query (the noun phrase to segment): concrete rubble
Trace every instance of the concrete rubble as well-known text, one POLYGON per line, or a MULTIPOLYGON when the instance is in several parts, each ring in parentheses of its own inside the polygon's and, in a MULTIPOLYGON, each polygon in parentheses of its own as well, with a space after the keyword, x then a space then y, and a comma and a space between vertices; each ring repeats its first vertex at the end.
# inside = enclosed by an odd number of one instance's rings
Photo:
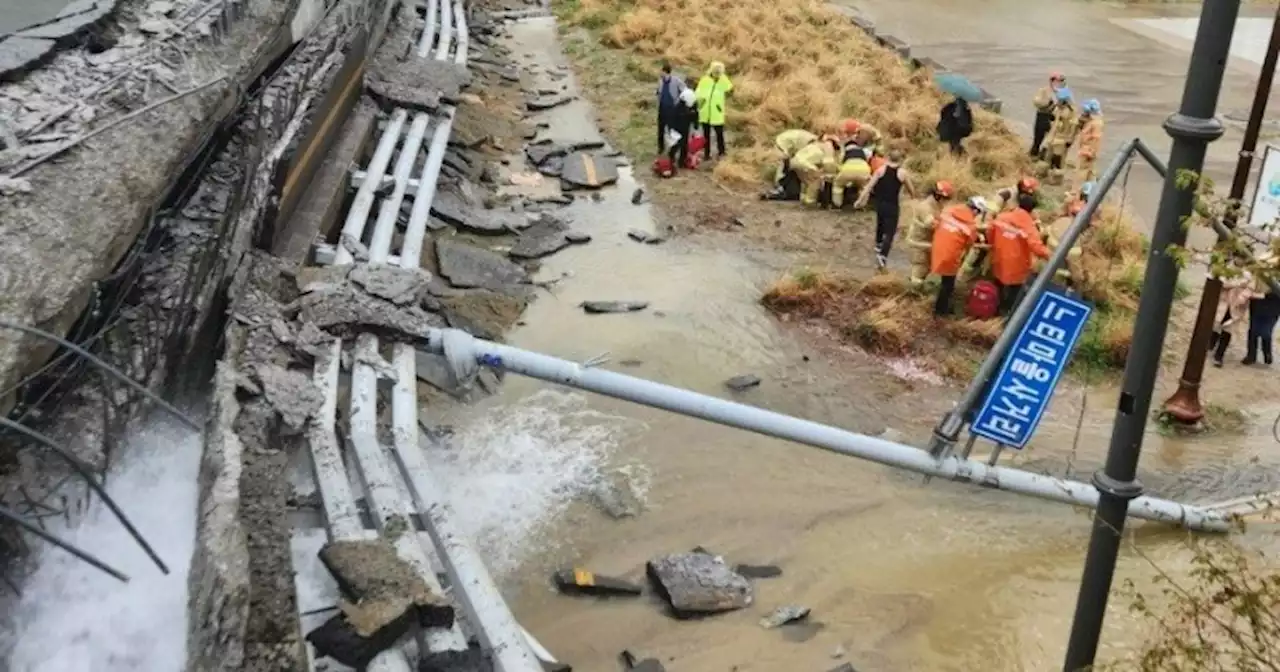
MULTIPOLYGON (((0 316, 65 334, 91 301, 94 283, 108 276, 125 256, 149 221, 152 210, 217 125, 234 109, 239 91, 265 67, 264 57, 280 46, 273 39, 286 24, 286 5, 265 0, 247 0, 222 6, 230 13, 191 14, 208 6, 195 0, 181 0, 155 6, 141 0, 120 0, 113 11, 89 31, 101 39, 80 39, 16 81, 0 84, 0 114, 21 145, 0 150, 0 230, 0 285, 6 289, 0 301, 0 316), (91 143, 75 144, 85 134, 97 131, 148 105, 157 105, 154 111, 96 134, 91 143), (144 25, 161 13, 182 19, 162 35, 147 32, 144 25), (173 98, 200 85, 200 93, 173 98), (58 159, 36 163, 60 151, 58 159)), ((42 340, 0 333, 0 387, 7 388, 43 364, 51 350, 42 340)), ((111 2, 73 2, 86 11, 73 19, 89 18, 111 2)), ((0 411, 8 411, 14 400, 0 400, 0 411)))
POLYGON ((647 563, 648 574, 677 617, 684 618, 745 608, 754 601, 754 589, 749 580, 733 571, 721 557, 705 552, 688 552, 655 557, 647 563))

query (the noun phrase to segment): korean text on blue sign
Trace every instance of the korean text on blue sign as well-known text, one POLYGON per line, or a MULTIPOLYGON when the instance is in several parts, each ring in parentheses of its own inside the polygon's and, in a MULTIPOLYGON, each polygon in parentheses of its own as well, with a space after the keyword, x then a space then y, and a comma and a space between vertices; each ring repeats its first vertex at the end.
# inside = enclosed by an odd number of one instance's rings
POLYGON ((1017 337, 971 426, 972 433, 1006 446, 1021 449, 1029 442, 1043 415, 1092 310, 1090 305, 1051 289, 1041 295, 1031 316, 1017 337))

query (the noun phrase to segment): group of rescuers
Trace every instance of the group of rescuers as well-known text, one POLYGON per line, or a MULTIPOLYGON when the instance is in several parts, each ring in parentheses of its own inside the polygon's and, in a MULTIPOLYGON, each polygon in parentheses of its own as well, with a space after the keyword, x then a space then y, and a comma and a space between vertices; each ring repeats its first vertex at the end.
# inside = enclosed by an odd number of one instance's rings
MULTIPOLYGON (((1039 180, 1029 175, 989 197, 976 196, 956 204, 954 186, 945 180, 935 183, 927 194, 910 206, 907 237, 911 258, 911 281, 921 285, 931 273, 940 279, 934 314, 949 317, 958 275, 991 275, 1000 289, 1000 312, 1005 315, 1013 308, 1038 259, 1047 259, 1093 191, 1094 168, 1102 138, 1101 106, 1095 99, 1084 102, 1078 114, 1063 75, 1053 72, 1047 85, 1035 97, 1037 116, 1031 153, 1046 164, 1049 181, 1061 185, 1069 149, 1077 147, 1076 172, 1063 208, 1047 227, 1032 214, 1039 202, 1039 180)), ((916 194, 901 149, 880 150, 881 134, 875 127, 846 118, 836 133, 819 135, 804 129, 785 130, 774 139, 780 160, 773 197, 781 191, 784 179, 799 179, 801 204, 817 207, 820 196, 829 189, 824 205, 842 209, 850 188, 858 192, 854 208, 872 205, 876 216, 876 262, 884 269, 899 225, 901 190, 915 200, 916 194)), ((1075 285, 1083 278, 1078 245, 1069 252, 1065 269, 1059 271, 1058 279, 1075 285)))

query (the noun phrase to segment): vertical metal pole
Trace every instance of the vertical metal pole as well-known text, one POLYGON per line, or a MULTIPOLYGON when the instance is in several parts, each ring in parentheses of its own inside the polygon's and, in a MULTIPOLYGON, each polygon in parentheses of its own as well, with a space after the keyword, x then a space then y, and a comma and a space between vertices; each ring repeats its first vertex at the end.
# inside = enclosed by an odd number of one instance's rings
MULTIPOLYGON (((1200 421, 1204 414, 1199 392, 1222 287, 1221 279, 1211 275, 1205 282, 1197 317, 1177 391, 1165 402, 1164 411, 1176 421, 1190 424, 1200 421)), ((1256 90, 1250 115, 1245 131, 1229 195, 1230 204, 1224 216, 1224 224, 1229 230, 1235 227, 1248 180, 1280 53, 1280 8, 1278 8, 1256 90)))
POLYGON ((1155 381, 1177 281, 1178 265, 1166 250, 1172 245, 1184 245, 1188 233, 1181 223, 1194 206, 1195 184, 1183 187, 1178 184, 1186 171, 1201 173, 1208 143, 1222 136, 1223 125, 1214 117, 1239 8, 1240 0, 1213 0, 1203 4, 1180 109, 1166 120, 1163 127, 1174 140, 1156 219, 1139 308, 1104 472, 1096 473, 1093 480, 1100 494, 1064 665, 1065 672, 1079 672, 1093 667, 1129 503, 1143 491, 1135 477, 1155 381))

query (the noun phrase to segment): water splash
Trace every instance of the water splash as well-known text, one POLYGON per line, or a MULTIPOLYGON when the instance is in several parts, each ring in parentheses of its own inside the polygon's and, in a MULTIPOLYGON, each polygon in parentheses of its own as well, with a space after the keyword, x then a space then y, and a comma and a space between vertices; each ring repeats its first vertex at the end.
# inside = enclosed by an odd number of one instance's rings
MULTIPOLYGON (((611 459, 624 440, 644 429, 641 422, 590 410, 583 395, 544 390, 507 406, 490 408, 469 425, 460 428, 450 446, 433 448, 429 456, 459 517, 458 523, 468 532, 496 578, 508 575, 533 553, 555 542, 540 534, 576 500, 591 495, 606 479, 611 459)), ((648 479, 641 466, 630 462, 614 471, 626 470, 633 494, 643 498, 648 479)))
POLYGON ((201 435, 188 429, 155 423, 142 430, 126 444, 106 488, 169 566, 172 573, 163 576, 100 501, 95 499, 83 519, 69 530, 65 525, 50 525, 51 531, 94 553, 132 578, 123 584, 57 549, 45 548, 13 614, 8 670, 21 672, 174 672, 185 667, 187 577, 194 541, 198 492, 197 476, 201 452, 201 435))

